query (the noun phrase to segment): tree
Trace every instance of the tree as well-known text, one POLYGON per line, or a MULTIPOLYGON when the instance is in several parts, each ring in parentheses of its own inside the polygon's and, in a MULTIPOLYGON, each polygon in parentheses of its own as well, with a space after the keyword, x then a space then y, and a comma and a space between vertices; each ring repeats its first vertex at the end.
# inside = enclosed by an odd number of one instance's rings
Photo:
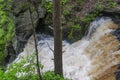
POLYGON ((55 68, 53 69, 55 69, 55 73, 60 75, 63 76, 63 72, 62 61, 62 36, 61 21, 61 13, 60 0, 53 0, 53 20, 54 34, 54 64, 55 68))
MULTIPOLYGON (((32 11, 30 5, 31 0, 30 2, 30 0, 26 0, 27 4, 29 8, 30 17, 31 23, 33 30, 33 34, 35 46, 36 58, 36 63, 37 71, 39 78, 39 80, 42 80, 41 71, 40 70, 39 59, 38 54, 37 43, 37 39, 36 35, 34 22, 32 16, 32 11)), ((39 19, 39 16, 38 17, 39 19)))

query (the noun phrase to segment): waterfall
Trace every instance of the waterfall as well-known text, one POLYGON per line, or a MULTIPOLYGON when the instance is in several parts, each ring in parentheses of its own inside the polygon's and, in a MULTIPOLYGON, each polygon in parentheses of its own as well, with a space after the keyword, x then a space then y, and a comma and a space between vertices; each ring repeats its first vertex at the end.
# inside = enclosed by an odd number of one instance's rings
POLYGON ((90 26, 88 30, 87 38, 89 39, 90 37, 93 38, 91 37, 92 33, 95 33, 96 29, 101 26, 103 25, 104 26, 106 22, 111 21, 111 19, 107 17, 101 17, 103 18, 98 18, 94 21, 90 23, 90 26))
MULTIPOLYGON (((101 17, 103 18, 96 19, 95 21, 91 22, 90 27, 88 33, 83 39, 73 43, 74 44, 70 44, 66 41, 63 41, 63 65, 64 77, 74 80, 115 80, 114 73, 115 72, 117 68, 117 64, 119 64, 120 58, 120 44, 118 40, 117 41, 116 36, 112 35, 111 32, 112 32, 119 27, 109 18, 101 17)), ((53 60, 54 59, 52 50, 50 49, 53 49, 54 45, 53 37, 43 34, 38 34, 38 38, 39 40, 38 45, 39 55, 39 59, 44 66, 43 70, 42 68, 42 72, 43 72, 54 69, 54 65, 53 60)), ((21 55, 22 56, 24 57, 31 54, 34 53, 34 44, 33 37, 31 37, 25 47, 24 50, 18 57, 15 61, 19 61, 21 55)))

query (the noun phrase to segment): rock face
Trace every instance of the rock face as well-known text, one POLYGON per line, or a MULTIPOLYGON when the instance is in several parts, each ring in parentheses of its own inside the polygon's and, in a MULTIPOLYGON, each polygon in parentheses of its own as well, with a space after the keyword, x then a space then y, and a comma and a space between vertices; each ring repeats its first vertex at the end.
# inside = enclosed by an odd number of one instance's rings
MULTIPOLYGON (((26 0, 14 0, 13 5, 13 12, 15 20, 14 19, 15 23, 15 27, 16 41, 15 45, 16 49, 16 52, 19 53, 23 50, 24 46, 24 45, 27 41, 30 36, 33 32, 33 29, 31 25, 30 12, 29 14, 28 6, 26 0)), ((35 27, 37 27, 38 22, 40 18, 44 18, 45 14, 45 10, 40 6, 42 5, 39 5, 39 0, 33 0, 33 2, 30 2, 30 6, 32 11, 32 19, 33 17, 35 27), (36 2, 36 4, 34 3, 36 2), (35 7, 34 5, 35 4, 35 7)))
MULTIPOLYGON (((13 10, 15 22, 15 27, 16 41, 15 45, 16 49, 16 53, 18 53, 22 52, 25 44, 29 38, 32 34, 33 33, 33 29, 31 25, 30 15, 28 9, 28 7, 26 3, 26 0, 14 0, 13 6, 13 10)), ((90 10, 83 10, 86 8, 91 4, 85 4, 85 2, 88 3, 88 1, 92 1, 90 0, 83 0, 85 1, 84 3, 83 5, 79 5, 76 0, 69 0, 63 8, 62 19, 63 32, 63 36, 64 38, 68 38, 70 34, 78 39, 80 39, 81 35, 85 31, 81 32, 79 32, 79 27, 78 29, 77 25, 82 26, 85 24, 85 23, 79 21, 80 16, 79 15, 79 14, 83 16, 87 13, 89 13, 90 10), (82 12, 82 10, 84 11, 84 12, 82 12), (73 28, 74 26, 74 30, 73 28), (73 2, 70 2, 71 1, 73 2)), ((44 29, 45 33, 49 33, 52 34, 52 27, 49 28, 45 26, 49 26, 48 25, 52 26, 52 14, 46 14, 46 11, 39 2, 36 2, 40 0, 31 0, 31 3, 30 3, 32 10, 32 16, 34 20, 34 24, 38 32, 41 31, 41 32, 43 31, 39 29, 41 28, 44 29), (36 6, 33 5, 37 5, 37 7, 36 6), (36 7, 37 8, 37 12, 36 9, 36 7), (39 18, 38 16, 39 13, 39 18)), ((117 68, 117 65, 112 65, 108 68, 107 69, 105 68, 106 64, 104 65, 101 64, 104 63, 103 59, 101 59, 98 61, 101 66, 99 66, 93 71, 95 72, 90 72, 89 76, 90 75, 93 73, 97 76, 97 78, 93 80, 115 80, 115 76, 114 73, 117 68), (96 74, 96 72, 100 70, 103 69, 104 71, 98 74, 96 74), (107 78, 107 79, 104 78, 108 77, 107 78), (102 62, 99 62, 100 61, 102 62), (102 68, 101 67, 102 65, 102 68), (107 73, 104 73, 105 72, 107 73), (99 76, 100 75, 102 76, 99 76)), ((120 15, 120 0, 116 0, 118 4, 116 4, 118 5, 114 8, 103 10, 103 14, 106 16, 114 16, 114 18, 116 14, 119 15, 120 15)), ((120 40, 120 34, 119 36, 120 30, 119 28, 115 33, 114 35, 120 40)), ((108 54, 104 55, 100 55, 104 58, 108 57, 112 57, 112 55, 109 56, 108 54)), ((108 45, 107 48, 111 48, 110 47, 114 49, 115 48, 111 46, 113 45, 110 39, 109 42, 111 42, 111 45, 108 45)), ((116 78, 119 80, 118 77, 120 73, 120 72, 116 72, 116 78)), ((119 44, 119 41, 112 40, 114 41, 116 45, 119 44)), ((110 58, 108 58, 109 62, 105 62, 108 64, 111 63, 110 58)), ((104 43, 101 42, 100 46, 105 46, 104 43)), ((83 27, 82 27, 84 31, 86 29, 87 28, 83 27)), ((92 9, 93 9, 94 6, 89 7, 92 9)), ((117 55, 120 51, 115 53, 117 54, 115 56, 117 55)), ((120 60, 120 56, 118 56, 119 61, 120 60)), ((93 65, 96 65, 97 61, 96 63, 93 63, 93 65)), ((91 2, 92 5, 95 2, 91 2)), ((105 49, 106 51, 106 47, 102 47, 105 49)), ((98 46, 100 45, 96 45, 94 46, 98 46)), ((110 35, 106 36, 109 37, 109 36, 110 35)), ((98 43, 100 42, 95 42, 98 43)), ((92 48, 91 45, 90 47, 92 48)), ((98 0, 94 0, 96 1, 98 0)), ((108 52, 107 50, 106 52, 108 52)))
MULTIPOLYGON (((86 30, 87 27, 85 26, 87 22, 82 22, 80 21, 80 17, 82 14, 82 18, 85 14, 88 14, 92 9, 94 12, 94 8, 95 6, 91 4, 98 2, 96 1, 98 0, 83 0, 83 2, 79 2, 75 0, 70 1, 66 1, 68 2, 64 4, 64 9, 62 6, 62 20, 63 34, 63 38, 66 39, 70 39, 71 37, 72 41, 74 41, 79 40, 82 36, 86 30), (90 3, 85 3, 88 2, 90 3)), ((28 4, 27 6, 26 0, 14 0, 13 5, 13 11, 15 22, 15 27, 16 41, 15 45, 16 51, 16 53, 20 53, 23 49, 24 45, 27 41, 28 39, 31 35, 33 31, 31 24, 30 14, 28 8, 28 4)), ((40 0, 30 0, 30 6, 32 10, 32 15, 34 22, 35 27, 37 27, 36 30, 42 32, 46 33, 51 34, 53 35, 52 24, 52 13, 45 13, 47 12, 42 6, 40 0), (39 18, 38 16, 39 14, 39 18)), ((103 10, 103 12, 106 12, 111 14, 109 16, 113 15, 113 13, 116 14, 120 14, 119 0, 117 0, 115 1, 119 4, 114 8, 112 8, 107 10, 103 10)))

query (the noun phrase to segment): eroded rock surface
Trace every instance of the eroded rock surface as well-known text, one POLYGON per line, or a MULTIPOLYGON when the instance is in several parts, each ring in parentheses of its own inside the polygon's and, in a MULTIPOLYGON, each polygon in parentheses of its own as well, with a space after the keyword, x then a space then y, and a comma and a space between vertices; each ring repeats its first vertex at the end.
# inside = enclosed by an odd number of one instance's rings
MULTIPOLYGON (((14 0, 13 5, 13 10, 15 25, 16 42, 15 46, 16 48, 16 52, 19 53, 22 51, 23 51, 24 45, 27 41, 33 32, 33 29, 31 23, 30 14, 28 9, 28 5, 26 1, 27 0, 14 0)), ((30 5, 32 12, 32 17, 34 21, 34 26, 37 27, 38 22, 40 18, 44 18, 45 14, 45 11, 43 7, 42 9, 41 3, 40 5, 39 0, 34 0, 34 1, 30 3, 30 5), (36 4, 34 3, 35 1, 36 3, 36 4)))

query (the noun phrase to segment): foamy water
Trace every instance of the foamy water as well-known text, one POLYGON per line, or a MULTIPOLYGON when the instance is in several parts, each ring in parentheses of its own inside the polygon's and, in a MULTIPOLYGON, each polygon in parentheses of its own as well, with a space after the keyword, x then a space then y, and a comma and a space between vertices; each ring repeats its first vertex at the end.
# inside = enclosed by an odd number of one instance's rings
MULTIPOLYGON (((118 46, 116 45, 119 43, 115 38, 116 43, 112 45, 117 47, 117 48, 108 48, 111 46, 104 46, 111 44, 112 41, 110 40, 113 39, 113 41, 115 37, 111 35, 109 35, 111 31, 114 31, 117 27, 112 21, 111 19, 107 18, 101 18, 97 20, 96 20, 90 24, 90 28, 88 32, 88 35, 83 38, 83 39, 72 44, 67 43, 69 42, 63 41, 63 65, 64 77, 74 80, 105 80, 98 77, 98 76, 103 74, 102 72, 106 73, 105 72, 106 70, 117 64, 118 64, 117 58, 115 57, 111 60, 115 59, 117 61, 114 61, 111 65, 110 63, 111 59, 110 61, 109 57, 112 57, 114 51, 115 52, 117 50, 118 46), (104 63, 105 61, 106 60, 108 60, 108 62, 104 63), (99 42, 101 46, 97 46, 99 45, 99 42), (103 63, 105 64, 103 66, 102 63, 103 63), (106 63, 107 65, 107 66, 105 65, 106 63), (111 49, 111 54, 110 52, 111 49), (107 55, 107 59, 106 57, 107 55)), ((54 70, 54 63, 53 59, 54 59, 52 50, 50 49, 53 49, 54 45, 53 37, 47 35, 41 34, 38 35, 38 36, 40 40, 38 43, 39 57, 39 59, 44 66, 43 70, 42 68, 42 72, 44 72, 50 70, 54 70)), ((34 53, 34 44, 33 37, 31 37, 28 42, 24 50, 18 57, 16 60, 16 61, 18 60, 19 61, 20 56, 24 56, 24 57, 30 54, 34 53)), ((111 80, 114 80, 113 77, 111 80)), ((106 80, 110 80, 110 79, 106 79, 106 80)), ((117 54, 119 53, 118 51, 117 54)))

